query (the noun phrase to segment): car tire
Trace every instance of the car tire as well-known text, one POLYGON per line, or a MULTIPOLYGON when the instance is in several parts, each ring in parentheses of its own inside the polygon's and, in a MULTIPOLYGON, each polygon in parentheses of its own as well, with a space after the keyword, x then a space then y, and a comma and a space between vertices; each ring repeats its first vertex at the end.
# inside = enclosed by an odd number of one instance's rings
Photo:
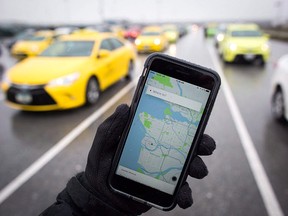
POLYGON ((134 63, 131 59, 129 62, 128 70, 127 73, 125 77, 126 80, 130 80, 132 77, 132 75, 134 71, 134 63))
POLYGON ((281 89, 277 89, 273 95, 272 98, 272 114, 274 118, 275 119, 280 122, 284 122, 285 120, 285 108, 284 97, 283 93, 281 89))
POLYGON ((254 62, 254 65, 262 67, 265 65, 265 62, 262 57, 258 57, 254 60, 253 64, 254 62))
POLYGON ((208 33, 207 30, 208 32, 207 28, 204 28, 204 37, 207 38, 208 37, 208 33))
POLYGON ((90 105, 95 104, 98 100, 100 96, 100 90, 98 82, 96 78, 95 77, 91 77, 88 82, 86 88, 86 96, 85 94, 86 100, 86 105, 90 105))

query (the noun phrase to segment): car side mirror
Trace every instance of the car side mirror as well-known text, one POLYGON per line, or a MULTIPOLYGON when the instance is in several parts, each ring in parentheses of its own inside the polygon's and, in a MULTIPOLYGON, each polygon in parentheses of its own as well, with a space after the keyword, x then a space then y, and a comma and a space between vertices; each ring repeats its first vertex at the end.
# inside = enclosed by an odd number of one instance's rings
POLYGON ((107 57, 110 55, 110 51, 109 50, 101 49, 98 54, 97 57, 97 58, 101 58, 99 59, 107 57))

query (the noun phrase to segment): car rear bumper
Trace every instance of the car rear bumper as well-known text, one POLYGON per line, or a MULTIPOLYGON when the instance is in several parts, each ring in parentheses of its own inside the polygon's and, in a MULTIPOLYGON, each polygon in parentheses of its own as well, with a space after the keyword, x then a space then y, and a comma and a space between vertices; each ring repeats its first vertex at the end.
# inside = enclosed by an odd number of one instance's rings
POLYGON ((139 45, 136 47, 138 52, 156 52, 163 51, 165 47, 162 45, 139 45))

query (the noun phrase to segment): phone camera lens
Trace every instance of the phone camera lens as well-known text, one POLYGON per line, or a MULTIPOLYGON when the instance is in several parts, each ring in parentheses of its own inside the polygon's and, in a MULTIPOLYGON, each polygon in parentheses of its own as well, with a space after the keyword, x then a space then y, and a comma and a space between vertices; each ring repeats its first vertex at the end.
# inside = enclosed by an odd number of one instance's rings
POLYGON ((177 179, 176 175, 175 177, 174 175, 172 178, 172 181, 176 181, 177 179))

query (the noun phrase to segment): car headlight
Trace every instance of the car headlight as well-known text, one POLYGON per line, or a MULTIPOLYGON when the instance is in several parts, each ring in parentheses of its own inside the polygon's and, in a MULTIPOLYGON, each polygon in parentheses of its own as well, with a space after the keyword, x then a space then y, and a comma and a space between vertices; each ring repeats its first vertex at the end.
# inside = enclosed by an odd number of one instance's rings
POLYGON ((229 43, 229 48, 231 51, 235 51, 237 49, 237 45, 233 43, 231 43, 230 45, 229 43))
POLYGON ((155 45, 160 45, 161 42, 160 39, 155 39, 154 42, 155 45))
POLYGON ((136 45, 140 45, 141 44, 141 40, 140 39, 136 39, 135 42, 136 45))
POLYGON ((269 45, 266 43, 261 46, 262 51, 267 51, 269 49, 269 45))
POLYGON ((224 35, 222 34, 218 34, 217 37, 217 41, 219 42, 223 41, 224 37, 224 35))
POLYGON ((80 77, 80 73, 79 72, 75 72, 75 73, 70 74, 66 76, 60 77, 53 80, 48 83, 48 86, 67 86, 72 84, 80 77))

